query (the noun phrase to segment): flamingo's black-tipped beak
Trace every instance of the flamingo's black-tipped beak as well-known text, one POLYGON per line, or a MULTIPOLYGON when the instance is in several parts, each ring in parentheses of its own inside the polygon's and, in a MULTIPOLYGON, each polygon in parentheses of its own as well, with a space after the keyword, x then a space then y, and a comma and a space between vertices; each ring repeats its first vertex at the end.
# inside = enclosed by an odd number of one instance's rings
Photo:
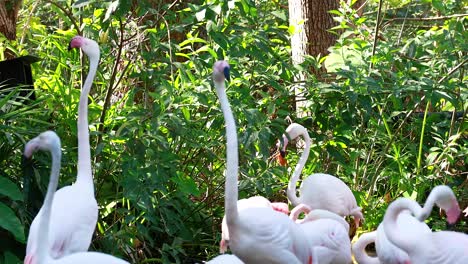
POLYGON ((227 81, 230 81, 230 67, 228 66, 224 68, 223 71, 225 78, 227 81))
POLYGON ((280 150, 279 151, 279 152, 282 158, 285 158, 286 154, 286 151, 280 150))
POLYGON ((71 51, 72 50, 71 43, 71 41, 68 45, 68 51, 71 51))

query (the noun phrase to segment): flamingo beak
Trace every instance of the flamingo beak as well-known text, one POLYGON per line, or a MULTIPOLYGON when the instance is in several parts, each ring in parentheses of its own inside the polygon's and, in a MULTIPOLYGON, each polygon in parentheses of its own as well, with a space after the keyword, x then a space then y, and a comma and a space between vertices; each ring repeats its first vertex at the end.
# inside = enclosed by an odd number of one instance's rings
POLYGON ((460 215, 461 211, 459 207, 458 202, 455 200, 454 200, 450 209, 446 211, 447 218, 447 222, 450 224, 454 224, 458 219, 459 215, 460 215))
POLYGON ((230 66, 229 68, 228 66, 224 68, 223 71, 225 78, 227 81, 230 81, 230 66))
POLYGON ((286 154, 286 151, 280 150, 279 151, 282 158, 285 158, 286 154))

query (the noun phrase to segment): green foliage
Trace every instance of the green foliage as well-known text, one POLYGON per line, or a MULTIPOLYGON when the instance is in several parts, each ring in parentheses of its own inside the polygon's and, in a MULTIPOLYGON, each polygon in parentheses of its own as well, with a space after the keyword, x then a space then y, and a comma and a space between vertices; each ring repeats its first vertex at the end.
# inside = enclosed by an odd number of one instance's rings
MULTIPOLYGON (((223 118, 218 100, 211 86, 211 68, 215 60, 228 59, 232 67, 232 79, 228 86, 228 93, 236 118, 240 147, 240 198, 259 194, 276 201, 286 201, 285 191, 290 172, 271 160, 276 141, 287 127, 286 116, 308 127, 313 141, 312 151, 303 175, 321 171, 337 175, 351 187, 366 216, 365 229, 374 229, 381 220, 388 202, 399 196, 412 197, 422 202, 435 184, 450 184, 466 201, 467 191, 461 184, 466 181, 467 147, 467 126, 466 37, 465 17, 449 17, 424 24, 414 20, 403 21, 394 18, 441 14, 452 15, 462 10, 455 1, 436 1, 412 4, 405 1, 391 4, 380 27, 380 39, 374 47, 376 17, 371 13, 357 19, 354 10, 346 6, 331 12, 340 24, 334 30, 341 36, 326 58, 307 58, 305 64, 295 67, 290 64, 289 30, 285 1, 211 1, 136 1, 75 1, 80 8, 71 7, 68 1, 25 1, 19 17, 18 40, 14 42, 0 41, 0 51, 9 50, 19 55, 34 54, 43 60, 33 65, 37 100, 33 102, 25 101, 15 89, 0 92, 0 211, 11 215, 0 223, 16 243, 23 243, 31 220, 41 204, 47 181, 49 158, 38 154, 33 168, 21 170, 20 158, 24 142, 46 129, 54 129, 62 139, 63 155, 61 185, 69 185, 75 180, 77 157, 76 120, 80 88, 87 71, 87 61, 75 51, 67 51, 67 43, 77 32, 99 41, 102 55, 97 76, 90 95, 89 116, 96 195, 100 206, 100 217, 91 249, 120 256, 134 263, 191 263, 217 256, 224 202, 225 143, 223 118), (294 113, 293 78, 299 71, 312 67, 327 67, 329 75, 307 79, 305 97, 311 103, 305 118, 296 118, 294 113), (452 112, 462 113, 461 118, 449 118, 452 112)), ((23 246, 16 249, 0 247, 6 264, 22 258, 23 246)), ((287 157, 293 167, 299 154, 292 153, 287 157)), ((442 229, 435 214, 430 223, 442 229)), ((466 230, 466 223, 462 222, 457 228, 466 230)))

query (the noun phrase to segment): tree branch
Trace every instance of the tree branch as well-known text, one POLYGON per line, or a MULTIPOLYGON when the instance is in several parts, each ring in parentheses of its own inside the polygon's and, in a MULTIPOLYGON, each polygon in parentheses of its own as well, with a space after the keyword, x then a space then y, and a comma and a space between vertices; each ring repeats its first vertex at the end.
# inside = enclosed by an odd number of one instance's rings
POLYGON ((51 0, 45 0, 45 2, 49 3, 55 6, 63 12, 70 20, 72 24, 73 24, 77 31, 78 35, 82 35, 82 33, 79 26, 76 22, 72 13, 68 10, 61 6, 57 3, 51 0))
POLYGON ((465 17, 468 16, 468 14, 456 14, 454 15, 443 16, 435 17, 423 17, 415 18, 399 17, 393 18, 386 21, 384 25, 385 26, 391 23, 401 21, 410 21, 421 22, 430 21, 445 20, 453 18, 461 17, 465 17))

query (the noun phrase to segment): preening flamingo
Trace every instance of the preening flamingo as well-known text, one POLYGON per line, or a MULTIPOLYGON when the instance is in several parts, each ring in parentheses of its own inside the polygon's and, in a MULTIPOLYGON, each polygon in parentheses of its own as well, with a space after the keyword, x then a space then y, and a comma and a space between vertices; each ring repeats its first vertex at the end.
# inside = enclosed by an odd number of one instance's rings
MULTIPOLYGON (((59 258, 77 252, 88 251, 97 221, 98 213, 98 207, 97 202, 94 196, 94 189, 91 165, 91 159, 88 126, 88 96, 98 65, 100 53, 98 44, 94 41, 80 36, 75 36, 69 44, 69 48, 80 48, 88 56, 90 63, 90 68, 81 92, 78 111, 78 158, 77 177, 76 181, 73 185, 64 187, 57 191, 56 198, 52 204, 51 227, 49 236, 50 254, 53 258, 59 258)), ((32 222, 28 238, 26 253, 25 264, 34 264, 31 261, 34 257, 38 245, 36 244, 38 232, 40 228, 39 222, 42 214, 39 212, 32 222)))
POLYGON ((301 197, 297 196, 296 186, 302 171, 308 158, 311 144, 311 140, 306 128, 301 125, 296 123, 292 123, 288 127, 283 135, 280 144, 280 154, 285 156, 286 148, 289 142, 301 135, 304 139, 305 143, 305 147, 300 159, 295 168, 288 185, 287 194, 288 198, 294 207, 302 203, 313 209, 322 209, 327 210, 342 216, 353 215, 357 227, 363 217, 360 206, 358 207, 355 197, 349 188, 343 181, 332 175, 320 173, 315 173, 303 180, 300 189, 301 197))
MULTIPOLYGON (((376 231, 367 234, 363 234, 353 246, 353 252, 358 263, 367 264, 373 264, 377 263, 392 264, 406 263, 410 260, 408 254, 390 242, 385 234, 385 232, 382 224, 380 224, 376 231), (369 257, 365 252, 365 247, 372 242, 375 242, 377 257, 369 257)), ((407 232, 415 234, 426 234, 431 233, 430 228, 424 223, 419 221, 411 215, 409 211, 405 211, 398 215, 397 224, 403 232, 407 232)))
MULTIPOLYGON (((269 208, 286 214, 288 216, 289 212, 288 204, 284 203, 275 202, 273 203, 264 197, 260 196, 256 196, 243 199, 237 201, 238 210, 242 210, 246 208, 256 208, 260 207, 269 208)), ((229 234, 226 222, 226 218, 224 215, 222 222, 222 231, 220 245, 220 253, 224 254, 227 250, 229 242, 229 234)))
POLYGON ((312 257, 312 263, 324 263, 347 264, 351 263, 351 243, 348 235, 349 229, 349 224, 340 216, 330 211, 318 209, 312 210, 304 204, 300 204, 299 206, 295 207, 291 213, 290 218, 296 221, 300 211, 307 214, 305 218, 299 222, 302 230, 307 238, 312 257))
MULTIPOLYGON (((58 203, 53 203, 54 199, 59 199, 64 197, 56 191, 60 169, 61 155, 61 145, 60 140, 56 133, 51 131, 47 131, 42 133, 37 137, 28 142, 25 147, 24 153, 25 157, 30 158, 33 153, 38 150, 49 151, 52 157, 52 165, 49 183, 44 203, 39 213, 38 224, 38 229, 35 238, 35 254, 28 260, 32 263, 41 264, 100 264, 104 263, 109 264, 127 264, 129 263, 112 256, 96 252, 82 252, 69 254, 57 259, 52 256, 50 249, 52 246, 49 237, 49 231, 54 229, 53 223, 67 226, 70 222, 62 222, 52 221, 51 216, 55 214, 54 210, 68 208, 59 208, 55 206, 58 203)), ((80 195, 78 193, 75 199, 79 199, 80 195)), ((64 215, 67 210, 61 211, 64 215)))
POLYGON ((371 231, 373 232, 368 232, 360 235, 358 240, 352 245, 352 251, 354 255, 354 257, 357 263, 362 264, 379 264, 381 263, 378 257, 372 257, 367 254, 365 250, 366 246, 372 243, 375 243, 377 235, 377 231, 371 231))
POLYGON ((418 215, 418 220, 423 221, 428 218, 433 208, 435 203, 440 209, 444 210, 447 216, 447 221, 453 224, 457 220, 461 212, 457 201, 456 197, 451 188, 445 185, 440 185, 433 188, 430 193, 424 204, 424 206, 419 216, 418 215))
POLYGON ((238 258, 234 255, 225 254, 221 255, 220 255, 211 260, 206 262, 208 264, 241 264, 245 263, 243 262, 238 258))
MULTIPOLYGON (((456 198, 453 192, 448 186, 441 185, 433 188, 426 201, 417 218, 411 215, 410 211, 404 211, 398 215, 397 224, 401 231, 405 233, 411 233, 415 235, 422 234, 422 235, 431 233, 431 229, 423 222, 430 214, 434 205, 437 204, 440 208, 446 212, 449 222, 455 222, 460 212, 456 198)), ((353 252, 355 255, 356 259, 359 263, 368 264, 378 263, 393 264, 405 263, 410 261, 410 258, 407 253, 390 242, 386 236, 382 223, 377 227, 377 231, 363 237, 361 242, 361 236, 357 242, 353 245, 353 252), (367 244, 372 242, 375 242, 376 246, 377 257, 375 258, 367 256, 364 250, 367 244)))
POLYGON ((214 64, 213 71, 213 79, 215 88, 220 102, 226 125, 227 151, 226 181, 225 184, 225 209, 226 221, 230 236, 229 245, 232 252, 243 261, 247 263, 308 263, 310 255, 303 235, 299 226, 289 219, 287 215, 267 208, 249 208, 239 211, 237 206, 238 198, 238 188, 237 184, 238 176, 238 148, 236 127, 234 119, 227 96, 225 86, 225 79, 229 80, 229 64, 225 61, 218 61, 214 64))
MULTIPOLYGON (((413 200, 405 198, 399 198, 390 204, 385 214, 383 224, 385 233, 389 241, 407 253, 410 259, 411 263, 438 264, 457 264, 468 263, 468 235, 450 231, 445 231, 433 232, 425 234, 416 233, 411 231, 405 232, 400 226, 397 221, 399 214, 405 210, 409 210, 413 215, 418 216, 423 215, 422 208, 413 200)), ((450 221, 459 217, 450 214, 454 211, 447 211, 447 218, 449 223, 454 223, 450 221)))

